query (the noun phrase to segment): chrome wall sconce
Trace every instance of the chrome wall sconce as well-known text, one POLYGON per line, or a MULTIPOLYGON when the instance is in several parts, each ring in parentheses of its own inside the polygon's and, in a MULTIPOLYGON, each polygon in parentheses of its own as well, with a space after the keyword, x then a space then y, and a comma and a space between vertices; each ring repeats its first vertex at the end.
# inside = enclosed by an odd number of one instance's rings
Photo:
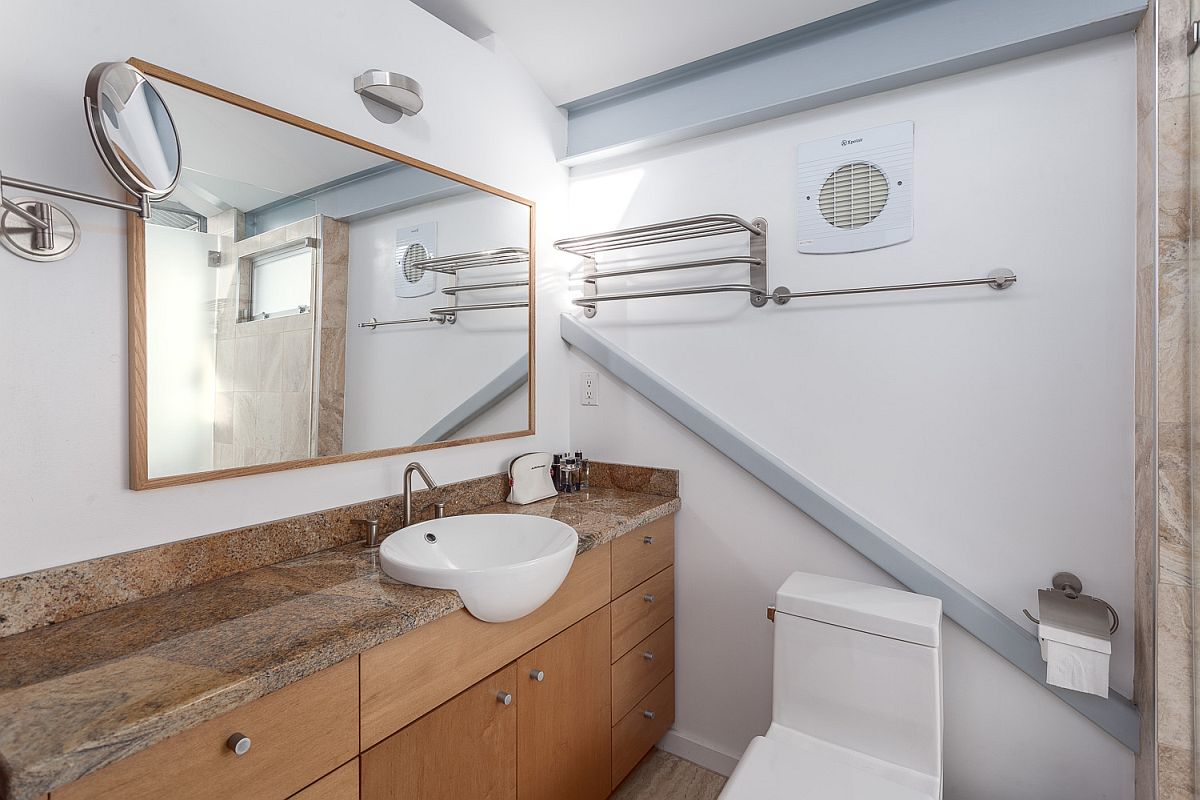
POLYGON ((17 255, 32 261, 56 261, 76 251, 80 240, 80 228, 74 216, 64 208, 47 200, 5 197, 5 189, 18 189, 137 213, 143 218, 149 217, 151 201, 163 199, 174 190, 181 172, 182 154, 173 120, 160 95, 137 68, 123 62, 101 63, 91 70, 85 85, 84 101, 86 118, 93 142, 106 168, 127 192, 139 197, 139 203, 124 202, 0 174, 0 244, 17 255))
POLYGON ((398 121, 404 116, 410 116, 419 113, 423 107, 423 92, 419 83, 410 77, 401 74, 371 69, 354 78, 354 91, 359 94, 367 110, 378 120, 389 124, 398 121))

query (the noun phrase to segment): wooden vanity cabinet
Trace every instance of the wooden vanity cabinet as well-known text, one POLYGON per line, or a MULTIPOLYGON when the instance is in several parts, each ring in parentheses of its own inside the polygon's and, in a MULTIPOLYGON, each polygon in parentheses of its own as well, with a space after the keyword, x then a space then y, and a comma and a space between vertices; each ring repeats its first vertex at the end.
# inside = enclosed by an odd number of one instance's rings
POLYGON ((48 800, 162 800, 356 800, 604 800, 670 727, 674 718, 674 517, 665 517, 578 556, 561 588, 544 606, 521 620, 499 624, 483 623, 462 609, 184 732, 52 792, 48 800), (234 732, 251 738, 252 749, 240 757, 227 744, 234 732))
POLYGON ((603 800, 609 795, 610 753, 610 607, 606 606, 517 660, 517 678, 522 683, 518 713, 518 800, 603 800))
POLYGON ((611 715, 611 788, 615 789, 653 746, 667 733, 674 721, 674 517, 668 515, 614 541, 612 556, 611 605, 611 715))
POLYGON ((354 657, 174 736, 51 793, 53 800, 161 800, 168 797, 174 800, 285 800, 358 756, 358 657, 354 657), (237 756, 228 743, 235 733, 250 738, 250 749, 237 756))
POLYGON ((610 614, 605 606, 376 745, 362 755, 362 800, 563 800, 604 800, 610 793, 610 614))
POLYGON ((362 754, 362 800, 460 800, 465 797, 480 800, 512 800, 517 797, 518 685, 516 664, 509 664, 362 754))
POLYGON ((292 796, 289 800, 359 800, 360 794, 359 778, 360 770, 359 759, 351 761, 292 796))

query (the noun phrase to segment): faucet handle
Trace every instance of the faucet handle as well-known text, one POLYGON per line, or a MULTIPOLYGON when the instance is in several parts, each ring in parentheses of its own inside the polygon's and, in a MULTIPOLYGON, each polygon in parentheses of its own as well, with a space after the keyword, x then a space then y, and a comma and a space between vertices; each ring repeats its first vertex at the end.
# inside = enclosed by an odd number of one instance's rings
POLYGON ((439 519, 444 518, 445 514, 445 502, 438 502, 434 504, 434 518, 439 519))
POLYGON ((371 518, 373 519, 356 519, 352 520, 353 523, 367 525, 367 534, 364 546, 371 549, 379 547, 379 519, 371 518))

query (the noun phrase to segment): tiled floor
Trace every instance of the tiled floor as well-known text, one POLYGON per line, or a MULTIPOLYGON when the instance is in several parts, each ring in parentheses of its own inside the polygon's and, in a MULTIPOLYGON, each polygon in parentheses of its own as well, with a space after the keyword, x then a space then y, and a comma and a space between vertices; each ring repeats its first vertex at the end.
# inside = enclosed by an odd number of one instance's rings
POLYGON ((726 780, 723 776, 656 748, 647 755, 611 797, 610 800, 716 800, 726 780))

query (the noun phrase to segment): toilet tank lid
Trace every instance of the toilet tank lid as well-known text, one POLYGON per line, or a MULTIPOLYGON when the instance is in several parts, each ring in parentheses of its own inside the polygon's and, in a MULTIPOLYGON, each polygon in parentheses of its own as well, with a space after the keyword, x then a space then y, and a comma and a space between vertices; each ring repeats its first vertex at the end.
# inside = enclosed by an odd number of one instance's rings
POLYGON ((777 591, 776 611, 867 633, 932 647, 940 646, 941 599, 860 582, 802 572, 794 572, 777 591))

